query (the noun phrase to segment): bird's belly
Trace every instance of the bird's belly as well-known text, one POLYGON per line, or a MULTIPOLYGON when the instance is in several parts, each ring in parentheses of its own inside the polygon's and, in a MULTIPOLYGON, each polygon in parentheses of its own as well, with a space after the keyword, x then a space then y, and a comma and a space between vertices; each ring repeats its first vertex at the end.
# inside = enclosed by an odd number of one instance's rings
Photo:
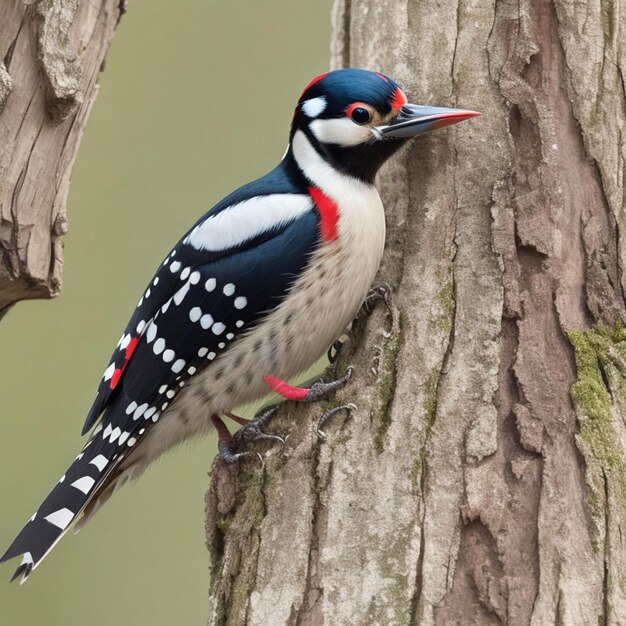
POLYGON ((359 310, 375 277, 382 256, 385 235, 384 214, 377 192, 372 187, 372 195, 360 200, 355 197, 354 209, 347 207, 340 222, 340 235, 337 240, 324 243, 314 254, 307 268, 295 283, 282 303, 256 326, 233 341, 229 349, 191 380, 148 434, 142 447, 148 463, 176 443, 210 429, 210 415, 231 411, 238 405, 257 400, 269 392, 262 376, 269 374, 288 380, 315 363, 344 331, 359 310))

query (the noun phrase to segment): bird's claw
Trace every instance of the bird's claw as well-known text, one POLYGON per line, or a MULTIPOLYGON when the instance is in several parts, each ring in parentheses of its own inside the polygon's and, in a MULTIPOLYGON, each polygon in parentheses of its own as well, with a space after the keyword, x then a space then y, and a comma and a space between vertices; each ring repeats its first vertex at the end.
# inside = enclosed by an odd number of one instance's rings
POLYGON ((253 441, 263 440, 268 441, 277 441, 284 445, 286 443, 286 439, 278 435, 266 433, 257 428, 251 428, 246 431, 246 437, 253 441))
POLYGON ((358 408, 354 403, 350 403, 334 407, 328 410, 319 418, 317 426, 317 433, 319 438, 323 440, 327 439, 326 435, 321 429, 328 420, 337 413, 344 410, 349 413, 358 408))
POLYGON ((327 382, 321 380, 315 383, 310 387, 304 400, 308 402, 313 402, 322 399, 331 393, 345 386, 351 377, 354 370, 352 366, 348 366, 345 373, 341 378, 327 382))
POLYGON ((256 456, 259 460, 263 469, 266 463, 265 462, 262 456, 259 452, 246 451, 240 452, 233 452, 228 442, 218 442, 219 457, 227 464, 231 464, 238 463, 240 459, 250 456, 256 456))
POLYGON ((378 301, 383 300, 385 303, 389 311, 391 312, 389 301, 389 297, 392 291, 391 286, 387 283, 383 282, 370 289, 362 306, 360 312, 369 315, 372 311, 374 306, 378 301))
POLYGON ((342 339, 337 339, 327 351, 327 357, 331 365, 335 365, 339 357, 339 354, 345 342, 340 340, 342 339))

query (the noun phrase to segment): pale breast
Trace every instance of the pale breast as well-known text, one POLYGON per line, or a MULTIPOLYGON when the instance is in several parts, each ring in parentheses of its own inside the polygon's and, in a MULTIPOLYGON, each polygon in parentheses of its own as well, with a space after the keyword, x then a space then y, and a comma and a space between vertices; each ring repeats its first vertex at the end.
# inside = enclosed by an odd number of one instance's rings
POLYGON ((315 155, 304 154, 311 149, 310 144, 296 135, 293 145, 316 167, 308 175, 338 206, 337 239, 320 245, 309 264, 280 305, 250 331, 235 339, 227 351, 191 380, 146 437, 142 449, 150 460, 179 441, 209 429, 211 415, 233 410, 237 406, 260 398, 269 392, 262 376, 269 374, 288 380, 307 368, 323 355, 354 318, 374 279, 381 260, 385 237, 384 211, 376 188, 353 178, 324 170, 325 164, 315 161, 315 155), (325 184, 318 183, 316 179, 318 170, 325 184))

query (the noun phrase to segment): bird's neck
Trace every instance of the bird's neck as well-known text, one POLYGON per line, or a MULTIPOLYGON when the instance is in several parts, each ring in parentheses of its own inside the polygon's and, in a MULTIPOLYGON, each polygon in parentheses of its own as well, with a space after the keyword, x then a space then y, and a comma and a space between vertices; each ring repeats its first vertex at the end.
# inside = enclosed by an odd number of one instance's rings
POLYGON ((309 186, 314 186, 339 203, 347 188, 365 192, 369 191, 374 188, 373 182, 365 181, 345 173, 331 165, 317 150, 303 131, 299 130, 293 134, 290 146, 285 157, 285 161, 291 160, 309 186))

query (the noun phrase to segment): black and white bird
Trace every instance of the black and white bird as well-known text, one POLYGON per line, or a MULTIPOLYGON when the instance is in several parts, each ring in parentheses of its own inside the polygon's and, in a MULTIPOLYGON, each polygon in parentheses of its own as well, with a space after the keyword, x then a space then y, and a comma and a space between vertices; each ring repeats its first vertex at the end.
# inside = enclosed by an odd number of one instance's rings
POLYGON ((309 400, 335 388, 337 383, 319 384, 311 389, 293 387, 286 382, 320 358, 348 326, 360 308, 379 267, 385 240, 384 208, 373 181, 381 165, 413 136, 479 115, 474 112, 408 104, 404 92, 388 76, 363 70, 345 69, 322 74, 308 83, 295 108, 287 151, 278 166, 263 177, 236 190, 199 219, 167 255, 142 296, 107 366, 82 432, 93 431, 83 449, 1 558, 0 562, 22 555, 15 577, 27 578, 77 518, 84 523, 121 484, 137 477, 166 450, 188 438, 206 433, 213 425, 218 429, 221 456, 229 463, 240 457, 230 447, 230 435, 220 416, 231 415, 236 406, 259 399, 272 390, 291 400, 309 400))

